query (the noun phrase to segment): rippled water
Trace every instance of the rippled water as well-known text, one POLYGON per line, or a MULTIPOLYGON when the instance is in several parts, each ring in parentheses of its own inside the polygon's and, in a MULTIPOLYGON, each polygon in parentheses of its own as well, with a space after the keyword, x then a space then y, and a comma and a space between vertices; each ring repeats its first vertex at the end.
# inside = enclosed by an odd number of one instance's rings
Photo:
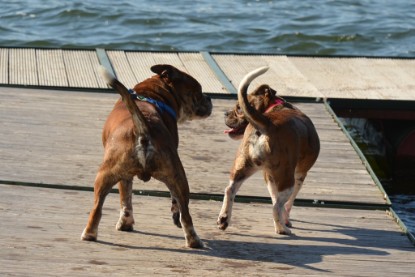
MULTIPOLYGON (((96 48, 142 50, 234 52, 244 52, 319 55, 409 56, 415 57, 415 1, 405 0, 345 0, 281 1, 239 0, 235 1, 219 0, 203 0, 167 1, 143 0, 139 1, 125 0, 112 1, 106 0, 72 1, 44 0, 0 0, 0 47, 8 46, 74 48, 96 48)), ((403 218, 415 233, 413 213, 415 201, 410 200, 405 196, 395 196, 393 201, 399 213, 403 210, 403 218)))
POLYGON ((0 1, 0 46, 60 47, 58 48, 75 47, 81 48, 98 47, 117 49, 240 52, 258 52, 294 54, 395 56, 415 56, 415 1, 401 0, 379 0, 343 1, 325 0, 303 1, 255 1, 243 0, 233 1, 219 0, 165 1, 144 0, 140 1, 124 0, 115 1, 103 0, 77 1, 25 0, 15 1, 0 1))

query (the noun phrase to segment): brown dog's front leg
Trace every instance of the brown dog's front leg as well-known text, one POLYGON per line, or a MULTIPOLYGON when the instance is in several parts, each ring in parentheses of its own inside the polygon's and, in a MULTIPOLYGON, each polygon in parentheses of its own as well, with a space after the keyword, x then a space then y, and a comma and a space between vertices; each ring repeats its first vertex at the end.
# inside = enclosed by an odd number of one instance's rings
POLYGON ((237 193, 244 181, 252 175, 256 170, 251 166, 249 162, 241 158, 235 161, 235 165, 231 172, 230 177, 230 181, 229 185, 225 188, 223 204, 220 212, 218 217, 217 224, 219 229, 224 230, 227 228, 231 221, 232 209, 235 197, 237 193))
POLYGON ((224 230, 227 228, 230 223, 232 212, 233 203, 237 192, 241 186, 243 182, 242 180, 235 182, 234 180, 230 180, 230 184, 225 188, 223 204, 218 218, 217 223, 219 229, 224 230))

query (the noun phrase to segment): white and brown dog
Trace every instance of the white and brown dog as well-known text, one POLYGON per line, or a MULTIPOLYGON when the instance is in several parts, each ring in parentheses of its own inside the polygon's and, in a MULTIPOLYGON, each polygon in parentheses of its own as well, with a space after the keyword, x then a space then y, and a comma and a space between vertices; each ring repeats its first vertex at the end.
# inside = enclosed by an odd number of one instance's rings
POLYGON ((250 83, 258 76, 266 72, 269 67, 262 67, 247 74, 241 82, 238 92, 238 102, 235 108, 225 114, 225 124, 232 129, 226 131, 232 139, 242 139, 230 175, 230 184, 225 190, 223 205, 217 221, 219 229, 226 230, 231 220, 233 202, 237 192, 245 180, 257 171, 262 169, 264 176, 273 204, 273 215, 275 230, 277 234, 291 234, 289 216, 291 208, 308 172, 315 162, 318 156, 320 148, 319 137, 311 120, 297 108, 277 96, 275 91, 266 85, 259 86, 253 93, 247 95, 247 89, 250 83))
POLYGON ((171 193, 173 218, 175 224, 183 229, 187 246, 194 248, 203 247, 203 243, 199 238, 194 229, 191 216, 188 208, 190 192, 185 172, 178 154, 178 131, 177 122, 208 117, 212 110, 212 104, 210 98, 202 93, 201 84, 191 76, 170 65, 155 65, 150 68, 156 75, 143 81, 134 87, 134 91, 130 91, 102 67, 102 73, 108 84, 113 87, 123 98, 117 101, 104 126, 102 137, 105 150, 104 160, 97 174, 94 185, 94 205, 90 213, 88 222, 80 239, 93 241, 97 239, 98 227, 105 198, 113 186, 118 183, 121 206, 120 217, 116 226, 116 230, 131 231, 134 223, 132 201, 132 191, 133 177, 136 176, 143 181, 147 181, 152 177, 166 184, 171 193))

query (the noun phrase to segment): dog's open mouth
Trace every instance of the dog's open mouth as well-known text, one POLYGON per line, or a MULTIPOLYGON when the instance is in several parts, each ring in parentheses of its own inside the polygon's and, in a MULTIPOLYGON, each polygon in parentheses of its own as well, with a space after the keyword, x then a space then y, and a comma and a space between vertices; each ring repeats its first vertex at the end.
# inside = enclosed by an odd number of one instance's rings
POLYGON ((247 125, 241 125, 241 126, 224 130, 224 133, 227 134, 232 137, 236 136, 240 136, 244 134, 245 130, 247 125))

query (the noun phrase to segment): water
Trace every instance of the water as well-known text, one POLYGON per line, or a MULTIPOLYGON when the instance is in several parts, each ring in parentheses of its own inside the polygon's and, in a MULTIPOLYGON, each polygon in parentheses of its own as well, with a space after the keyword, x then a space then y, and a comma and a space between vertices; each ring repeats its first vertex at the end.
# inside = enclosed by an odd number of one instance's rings
POLYGON ((415 56, 415 1, 401 0, 348 0, 280 1, 240 0, 236 1, 220 0, 216 1, 206 0, 165 1, 145 0, 140 1, 124 0, 115 1, 103 0, 77 1, 37 0, 2 0, 0 4, 0 46, 53 47, 64 48, 75 47, 82 48, 99 47, 115 49, 185 51, 256 52, 294 54, 333 55, 406 56, 415 56))
MULTIPOLYGON (((239 0, 235 1, 223 0, 203 0, 167 1, 143 0, 139 1, 125 0, 112 1, 106 0, 73 1, 43 0, 0 0, 0 47, 96 48, 162 51, 255 52, 281 54, 337 55, 415 57, 415 1, 403 0, 345 0, 281 1, 239 0)), ((394 207, 415 233, 414 202, 415 195, 393 195, 394 207)))

